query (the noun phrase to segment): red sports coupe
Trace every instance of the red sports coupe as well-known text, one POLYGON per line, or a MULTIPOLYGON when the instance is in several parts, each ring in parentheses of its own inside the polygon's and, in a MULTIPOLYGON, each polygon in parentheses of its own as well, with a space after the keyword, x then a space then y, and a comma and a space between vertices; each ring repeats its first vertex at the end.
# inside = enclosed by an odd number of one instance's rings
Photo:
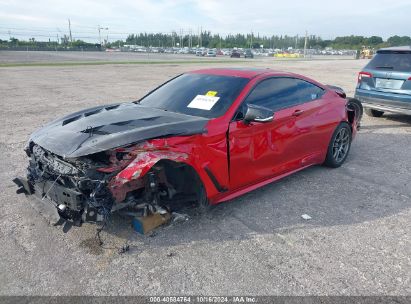
POLYGON ((32 134, 26 149, 29 160, 27 176, 16 178, 15 182, 19 187, 18 192, 36 200, 44 212, 79 224, 84 221, 102 221, 112 212, 126 207, 140 209, 150 212, 173 208, 181 203, 195 201, 204 206, 221 203, 310 166, 321 164, 332 167, 340 167, 347 158, 352 140, 356 133, 362 113, 361 105, 354 100, 348 100, 340 88, 321 84, 301 75, 264 69, 205 69, 185 73, 170 80, 137 101, 96 107, 78 112, 51 122, 32 134))

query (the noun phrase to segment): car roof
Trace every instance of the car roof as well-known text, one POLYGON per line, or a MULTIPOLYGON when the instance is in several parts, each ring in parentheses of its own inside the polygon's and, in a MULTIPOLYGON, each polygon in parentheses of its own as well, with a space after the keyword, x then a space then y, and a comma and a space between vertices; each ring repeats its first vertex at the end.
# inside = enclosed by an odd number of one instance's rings
POLYGON ((392 52, 399 51, 411 51, 411 46, 399 46, 397 47, 393 47, 383 48, 378 50, 377 53, 381 52, 394 51, 392 52))
POLYGON ((266 68, 267 69, 261 68, 210 68, 206 69, 194 70, 187 73, 200 74, 204 74, 215 75, 226 76, 237 77, 248 78, 250 79, 263 74, 269 76, 292 76, 302 78, 302 76, 288 72, 278 71, 266 68))

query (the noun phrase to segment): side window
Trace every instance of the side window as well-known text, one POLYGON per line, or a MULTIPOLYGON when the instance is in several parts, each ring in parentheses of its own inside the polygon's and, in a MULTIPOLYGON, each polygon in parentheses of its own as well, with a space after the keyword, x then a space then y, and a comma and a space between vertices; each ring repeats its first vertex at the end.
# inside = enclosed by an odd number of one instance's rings
POLYGON ((303 80, 294 78, 277 77, 264 80, 257 85, 246 99, 244 104, 253 104, 266 107, 275 111, 290 107, 320 98, 324 93, 323 89, 313 84, 303 80))
POLYGON ((296 97, 299 101, 299 103, 303 103, 312 101, 321 98, 324 93, 325 93, 324 89, 321 88, 311 83, 304 80, 298 79, 294 79, 295 81, 299 83, 298 86, 298 90, 295 95, 296 95, 296 97))

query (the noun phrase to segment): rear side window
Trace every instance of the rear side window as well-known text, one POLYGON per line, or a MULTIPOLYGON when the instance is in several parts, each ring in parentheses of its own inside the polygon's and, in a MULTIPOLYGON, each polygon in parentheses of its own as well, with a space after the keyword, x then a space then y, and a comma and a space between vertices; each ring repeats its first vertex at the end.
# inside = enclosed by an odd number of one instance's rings
POLYGON ((290 107, 307 102, 315 100, 321 97, 324 93, 323 89, 311 83, 301 79, 291 78, 280 78, 272 78, 264 80, 257 85, 246 99, 246 104, 253 104, 265 107, 275 111, 290 107))
POLYGON ((374 69, 389 70, 407 72, 411 72, 411 51, 399 52, 395 52, 389 51, 391 52, 378 52, 365 68, 370 69, 374 69))

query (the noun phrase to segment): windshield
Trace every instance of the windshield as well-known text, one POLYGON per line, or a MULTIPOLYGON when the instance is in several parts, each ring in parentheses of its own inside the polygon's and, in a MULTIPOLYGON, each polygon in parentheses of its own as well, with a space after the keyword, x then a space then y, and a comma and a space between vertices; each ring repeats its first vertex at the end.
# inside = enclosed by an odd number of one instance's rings
POLYGON ((183 74, 166 83, 139 101, 142 106, 157 108, 173 112, 208 118, 215 118, 224 114, 249 80, 247 78, 233 77, 216 75, 196 74, 183 74))
POLYGON ((376 55, 370 62, 367 66, 368 69, 380 69, 391 70, 396 71, 411 72, 411 52, 387 52, 385 53, 377 53, 376 55))

